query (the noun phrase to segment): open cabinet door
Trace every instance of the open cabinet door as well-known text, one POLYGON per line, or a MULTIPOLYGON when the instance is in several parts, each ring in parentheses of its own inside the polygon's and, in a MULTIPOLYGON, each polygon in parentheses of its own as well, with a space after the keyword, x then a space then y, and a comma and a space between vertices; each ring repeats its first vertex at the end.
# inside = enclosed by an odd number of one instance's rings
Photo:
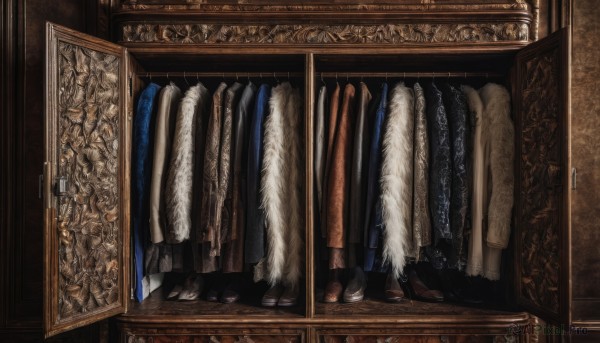
POLYGON ((128 295, 129 207, 129 120, 125 110, 127 61, 125 48, 57 25, 47 23, 46 64, 44 198, 44 321, 46 337, 95 322, 126 311, 128 295))
POLYGON ((570 245, 569 178, 570 125, 569 102, 569 41, 568 28, 562 30, 528 46, 517 54, 513 77, 513 101, 516 129, 515 228, 516 298, 520 306, 550 323, 570 323, 570 245))

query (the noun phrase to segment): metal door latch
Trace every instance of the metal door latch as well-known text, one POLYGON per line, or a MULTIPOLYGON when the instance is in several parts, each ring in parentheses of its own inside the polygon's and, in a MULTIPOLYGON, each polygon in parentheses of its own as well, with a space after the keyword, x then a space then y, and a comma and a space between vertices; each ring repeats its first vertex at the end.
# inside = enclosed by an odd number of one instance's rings
POLYGON ((55 196, 63 196, 67 195, 68 178, 65 176, 61 176, 56 178, 55 179, 56 183, 55 184, 55 188, 54 190, 55 196))

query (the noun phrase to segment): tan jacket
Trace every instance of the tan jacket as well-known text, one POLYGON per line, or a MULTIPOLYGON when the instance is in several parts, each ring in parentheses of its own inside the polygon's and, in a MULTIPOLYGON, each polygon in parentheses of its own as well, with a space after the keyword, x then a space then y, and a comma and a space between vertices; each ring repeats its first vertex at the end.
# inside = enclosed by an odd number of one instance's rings
POLYGON ((150 197, 150 233, 152 243, 159 243, 163 241, 167 225, 165 210, 165 202, 164 189, 166 184, 168 172, 168 165, 171 149, 172 139, 175 127, 175 121, 177 113, 177 106, 181 98, 181 91, 175 84, 171 83, 162 89, 159 100, 155 127, 154 150, 150 197))

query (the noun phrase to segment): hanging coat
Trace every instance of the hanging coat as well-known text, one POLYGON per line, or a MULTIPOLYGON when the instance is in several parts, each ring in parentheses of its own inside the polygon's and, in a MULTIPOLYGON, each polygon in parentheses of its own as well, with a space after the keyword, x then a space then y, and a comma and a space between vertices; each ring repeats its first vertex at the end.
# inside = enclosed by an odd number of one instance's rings
POLYGON ((472 213, 472 230, 469 242, 469 251, 466 271, 467 275, 480 275, 491 280, 498 280, 500 276, 500 269, 502 249, 507 247, 510 235, 510 227, 513 197, 514 176, 513 172, 514 146, 514 129, 510 116, 510 99, 507 90, 499 85, 491 83, 486 85, 478 92, 467 86, 462 88, 467 97, 470 111, 475 118, 475 128, 473 136, 473 190, 472 213))
POLYGON ((452 233, 452 237, 451 248, 448 254, 448 267, 461 270, 464 266, 464 261, 460 261, 460 257, 463 256, 463 232, 465 231, 467 223, 467 213, 469 205, 469 187, 470 181, 468 177, 468 163, 470 156, 469 145, 468 141, 470 136, 467 118, 467 106, 464 94, 459 90, 449 84, 445 84, 443 88, 443 93, 444 105, 447 111, 451 142, 452 174, 451 196, 450 209, 450 225, 452 233))
POLYGON ((393 89, 391 93, 388 112, 388 117, 384 127, 381 173, 380 180, 383 223, 384 227, 383 232, 383 262, 389 262, 393 274, 396 279, 402 274, 412 243, 411 237, 412 231, 413 170, 414 104, 414 98, 413 91, 402 83, 398 83, 393 89))
POLYGON ((217 256, 217 251, 219 242, 221 209, 219 206, 220 202, 219 197, 219 171, 221 134, 223 123, 223 101, 224 95, 227 85, 221 82, 213 94, 212 101, 211 114, 208 122, 205 148, 203 178, 202 205, 201 209, 203 213, 202 217, 201 226, 203 230, 203 240, 210 243, 210 256, 217 256))
POLYGON ((452 240, 452 235, 450 224, 450 204, 452 175, 451 146, 447 114, 442 99, 442 94, 435 84, 431 83, 427 88, 426 93, 428 131, 430 146, 430 151, 429 200, 435 244, 437 245, 441 240, 452 240))
POLYGON ((421 249, 431 244, 431 219, 428 199, 429 191, 429 143, 427 131, 426 103, 423 89, 418 82, 413 85, 415 101, 414 118, 414 168, 413 203, 412 244, 411 250, 408 255, 419 261, 421 249))
POLYGON ((149 191, 152 169, 152 134, 153 115, 156 108, 156 95, 161 87, 156 84, 151 82, 142 92, 138 101, 133 127, 133 135, 132 144, 133 148, 132 157, 132 172, 133 194, 132 208, 133 214, 133 243, 134 253, 133 260, 135 272, 135 284, 134 297, 140 303, 149 293, 148 289, 145 293, 143 285, 144 271, 144 252, 145 248, 149 243, 149 191))
POLYGON ((247 129, 249 116, 254 106, 256 86, 250 82, 244 89, 235 111, 233 119, 232 154, 232 197, 231 230, 226 245, 222 264, 224 273, 237 272, 242 272, 244 265, 244 237, 246 220, 245 211, 246 197, 247 147, 247 129))
POLYGON ((265 212, 267 240, 268 244, 266 262, 266 269, 262 269, 265 278, 269 284, 274 285, 282 281, 285 285, 297 286, 302 275, 304 223, 303 196, 302 186, 304 174, 303 170, 303 154, 301 132, 301 100, 297 89, 293 89, 289 83, 285 82, 273 88, 269 104, 270 111, 265 123, 264 146, 264 156, 261 180, 261 204, 265 212))
POLYGON ((372 271, 375 264, 375 258, 376 250, 378 246, 382 221, 381 216, 380 185, 379 181, 380 171, 382 133, 387 109, 387 97, 388 87, 387 83, 383 83, 379 100, 377 101, 378 105, 373 123, 369 152, 369 157, 366 198, 364 231, 365 235, 364 271, 372 271))
POLYGON ((167 242, 172 244, 179 243, 189 239, 191 230, 193 182, 196 117, 198 109, 198 102, 205 89, 200 83, 187 90, 180 104, 177 115, 167 182, 165 194, 167 203, 167 218, 169 225, 169 233, 167 237, 167 242))
POLYGON ((263 125, 264 119, 268 110, 268 103, 271 96, 271 87, 266 84, 262 84, 259 89, 256 98, 249 129, 248 136, 247 196, 247 227, 244 250, 245 262, 249 264, 257 263, 265 255, 264 240, 264 213, 260 205, 260 200, 261 170, 263 162, 263 142, 264 130, 263 125))

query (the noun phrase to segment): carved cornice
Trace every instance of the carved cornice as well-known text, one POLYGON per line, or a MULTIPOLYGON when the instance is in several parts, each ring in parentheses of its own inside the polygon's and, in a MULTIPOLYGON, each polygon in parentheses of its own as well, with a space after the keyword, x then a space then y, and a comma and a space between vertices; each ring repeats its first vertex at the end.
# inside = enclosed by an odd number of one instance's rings
POLYGON ((126 1, 120 7, 120 11, 186 11, 193 10, 207 12, 245 12, 249 11, 274 12, 291 12, 298 11, 302 12, 327 11, 355 11, 359 10, 372 11, 476 11, 518 10, 529 11, 531 6, 530 2, 536 2, 540 0, 504 0, 504 2, 488 3, 483 3, 476 0, 463 0, 462 3, 455 2, 451 4, 435 3, 431 0, 407 1, 401 3, 390 1, 390 3, 368 4, 350 1, 330 4, 307 1, 300 4, 286 4, 282 1, 262 4, 258 3, 232 3, 207 3, 208 1, 188 1, 184 3, 177 3, 166 1, 161 4, 154 1, 126 1))
POLYGON ((309 24, 287 25, 242 25, 220 24, 202 24, 198 23, 180 24, 128 23, 122 25, 122 42, 195 44, 287 44, 308 45, 331 44, 385 44, 395 45, 419 43, 459 43, 504 41, 515 42, 527 42, 529 38, 530 25, 520 22, 508 23, 418 24, 407 23, 372 25, 325 25, 309 24))

